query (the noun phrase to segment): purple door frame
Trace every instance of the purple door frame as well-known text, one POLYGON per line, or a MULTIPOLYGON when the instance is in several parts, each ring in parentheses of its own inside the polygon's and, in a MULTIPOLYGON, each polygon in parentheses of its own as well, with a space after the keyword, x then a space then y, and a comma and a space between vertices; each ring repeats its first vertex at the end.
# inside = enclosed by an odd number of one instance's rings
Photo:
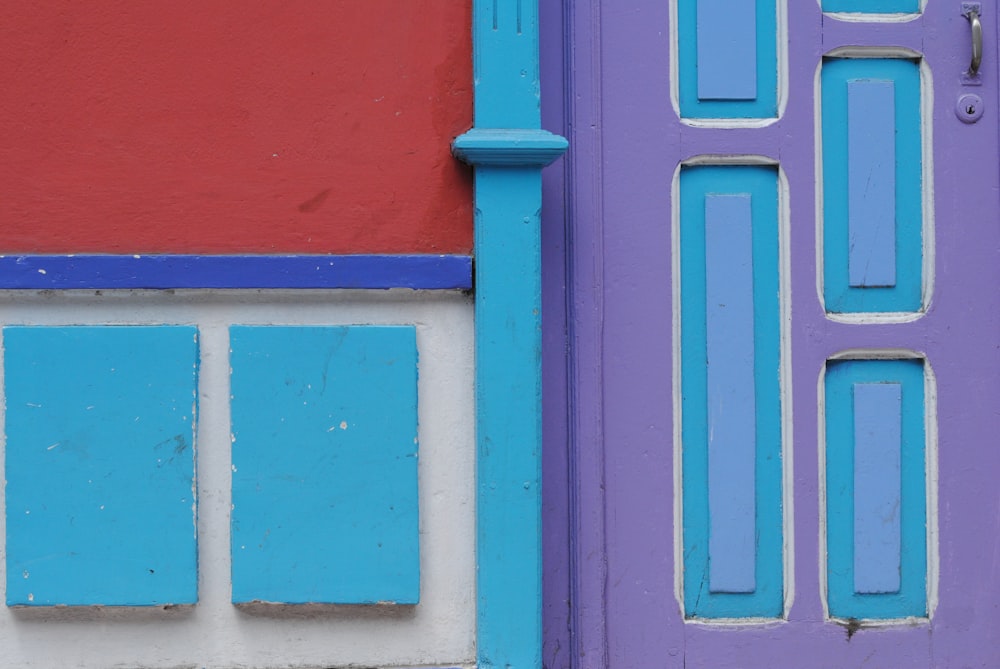
POLYGON ((815 0, 789 0, 787 9, 794 52, 789 59, 789 105, 780 122, 765 128, 699 132, 681 126, 669 102, 669 3, 644 0, 541 0, 543 127, 570 138, 569 157, 546 174, 543 226, 544 389, 545 662, 548 669, 632 669, 638 667, 852 667, 871 659, 879 667, 998 667, 1000 663, 1000 501, 995 482, 1000 475, 996 402, 1000 400, 1000 299, 991 288, 1000 285, 1000 208, 997 145, 997 20, 987 7, 983 87, 970 92, 959 77, 968 59, 968 26, 956 1, 930 0, 922 18, 907 24, 854 26, 822 17, 815 0), (674 595, 670 201, 670 181, 679 160, 710 153, 754 154, 778 158, 790 184, 791 232, 794 551, 794 600, 785 623, 728 629, 685 623, 674 595), (825 360, 839 351, 852 348, 909 349, 925 352, 937 376, 940 556, 939 603, 929 625, 852 631, 823 620, 820 600, 817 379, 825 360), (816 295, 816 251, 813 81, 821 54, 845 44, 907 46, 924 53, 934 75, 935 288, 928 314, 912 324, 850 325, 826 319, 816 295), (977 125, 964 125, 955 119, 955 98, 974 91, 985 99, 986 115, 977 125))
MULTIPOLYGON (((570 477, 568 407, 567 283, 568 213, 566 194, 566 160, 562 158, 542 172, 541 250, 542 254, 542 381, 543 453, 542 469, 543 637, 543 666, 552 669, 573 667, 570 651, 570 477)), ((559 0, 539 0, 540 74, 543 89, 541 115, 542 127, 548 130, 565 128, 564 97, 567 88, 564 65, 563 3, 559 0)))

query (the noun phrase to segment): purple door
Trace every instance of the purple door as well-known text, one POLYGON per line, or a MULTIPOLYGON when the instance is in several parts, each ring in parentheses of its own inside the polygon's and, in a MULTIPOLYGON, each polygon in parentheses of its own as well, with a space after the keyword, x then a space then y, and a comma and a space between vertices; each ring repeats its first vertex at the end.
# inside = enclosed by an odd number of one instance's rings
POLYGON ((571 539, 572 663, 575 668, 1000 667, 1000 350, 1000 177, 998 173, 997 24, 994 6, 948 0, 581 0, 564 9, 568 61, 569 170, 570 377, 571 539))

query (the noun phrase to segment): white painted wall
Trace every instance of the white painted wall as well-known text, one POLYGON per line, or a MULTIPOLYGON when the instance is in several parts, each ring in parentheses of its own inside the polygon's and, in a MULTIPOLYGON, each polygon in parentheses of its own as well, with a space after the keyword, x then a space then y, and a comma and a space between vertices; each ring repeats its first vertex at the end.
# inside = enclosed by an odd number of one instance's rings
MULTIPOLYGON (((114 291, 24 292, 0 291, 0 325, 137 324, 194 324, 200 329, 201 354, 197 456, 199 520, 199 604, 171 609, 53 608, 11 609, 0 605, 0 667, 37 668, 180 667, 227 668, 448 665, 473 666, 475 654, 475 459, 473 373, 473 311, 471 298, 457 293, 398 291, 114 291), (229 324, 416 324, 419 355, 419 471, 421 603, 412 607, 263 605, 235 608, 230 602, 229 548, 230 462, 228 330, 229 324)), ((0 552, 0 567, 5 567, 5 551, 0 552)))

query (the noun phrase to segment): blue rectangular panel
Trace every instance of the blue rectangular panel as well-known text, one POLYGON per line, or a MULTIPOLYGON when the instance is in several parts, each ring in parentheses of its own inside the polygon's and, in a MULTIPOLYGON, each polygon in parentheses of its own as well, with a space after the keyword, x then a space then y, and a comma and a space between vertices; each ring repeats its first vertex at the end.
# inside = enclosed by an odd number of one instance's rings
POLYGON ((232 602, 331 603, 350 604, 388 602, 411 605, 419 600, 418 504, 417 499, 417 359, 415 329, 410 326, 295 327, 273 326, 235 326, 230 329, 233 449, 232 572, 232 602))
POLYGON ((755 100, 757 93, 756 22, 756 0, 697 0, 697 24, 696 28, 698 100, 755 100))
POLYGON ((777 3, 773 0, 698 0, 677 3, 678 31, 678 101, 682 118, 696 119, 722 119, 775 118, 778 113, 778 74, 777 3))
POLYGON ((708 426, 709 542, 709 586, 711 592, 747 593, 755 590, 755 454, 756 412, 754 366, 754 322, 752 212, 750 194, 706 194, 705 201, 707 372, 708 426))
POLYGON ((778 618, 783 614, 783 555, 780 265, 777 169, 770 166, 685 166, 680 173, 679 231, 681 358, 681 412, 683 523, 683 579, 685 615, 689 618, 778 618))
POLYGON ((895 256, 896 250, 895 227, 895 147, 894 86, 892 81, 866 80, 848 80, 847 85, 848 111, 848 221, 849 247, 849 286, 854 287, 890 287, 895 285, 895 256))
POLYGON ((73 327, 4 327, 6 408, 6 465, 7 605, 147 605, 186 604, 197 602, 197 557, 194 485, 194 431, 198 359, 197 328, 182 326, 81 326, 73 327))
POLYGON ((833 59, 823 61, 821 76, 823 224, 823 293, 826 310, 832 313, 916 312, 923 306, 923 183, 921 117, 921 82, 918 62, 901 59, 833 59))
POLYGON ((822 0, 822 8, 824 12, 878 13, 882 14, 901 13, 916 13, 920 11, 919 0, 822 0))
POLYGON ((854 588, 856 593, 897 593, 900 586, 900 498, 901 386, 897 383, 859 383, 854 385, 854 483, 854 588))
POLYGON ((829 615, 842 619, 892 619, 927 616, 927 582, 926 419, 923 360, 914 359, 891 360, 840 360, 827 362, 825 380, 825 449, 827 577, 829 615))

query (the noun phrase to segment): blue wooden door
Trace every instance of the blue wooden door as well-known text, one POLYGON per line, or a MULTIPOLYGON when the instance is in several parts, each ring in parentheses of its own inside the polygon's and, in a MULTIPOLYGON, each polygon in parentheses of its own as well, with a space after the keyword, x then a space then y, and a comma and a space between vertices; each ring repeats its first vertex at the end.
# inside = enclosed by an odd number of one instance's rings
POLYGON ((1000 247, 998 220, 996 16, 975 2, 799 2, 685 0, 617 3, 593 1, 566 12, 572 32, 573 198, 573 328, 577 379, 574 431, 577 485, 574 602, 578 608, 573 667, 748 667, 995 666, 1000 659, 995 630, 1000 582, 993 566, 999 505, 991 483, 1000 470, 994 445, 1000 396, 995 255, 1000 247))

